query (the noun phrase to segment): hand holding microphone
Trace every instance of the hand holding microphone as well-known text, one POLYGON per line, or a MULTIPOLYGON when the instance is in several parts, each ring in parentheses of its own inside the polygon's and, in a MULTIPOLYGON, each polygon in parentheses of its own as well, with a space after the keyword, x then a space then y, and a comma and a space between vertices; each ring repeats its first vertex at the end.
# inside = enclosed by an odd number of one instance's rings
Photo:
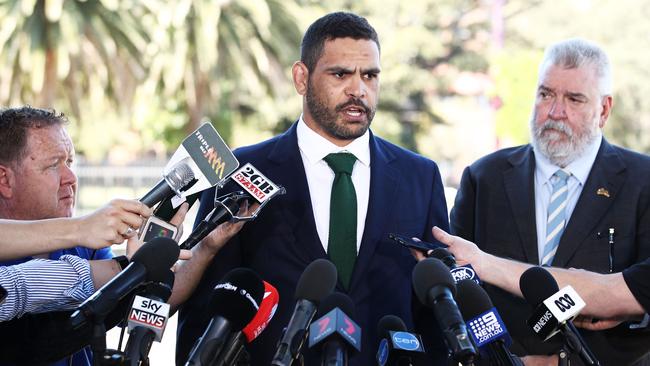
MULTIPOLYGON (((225 196, 215 198, 215 208, 198 224, 190 235, 181 245, 181 249, 191 249, 208 235, 221 224, 233 219, 237 221, 249 221, 255 219, 263 207, 275 196, 284 194, 285 190, 283 187, 276 185, 249 163, 232 173, 231 180, 239 185, 244 190, 231 193, 225 196), (238 216, 238 213, 242 207, 249 212, 249 202, 255 201, 260 205, 252 204, 256 209, 247 216, 238 216)), ((241 225, 237 227, 230 227, 237 230, 241 228, 241 225)), ((231 230, 233 236, 236 231, 231 230)))

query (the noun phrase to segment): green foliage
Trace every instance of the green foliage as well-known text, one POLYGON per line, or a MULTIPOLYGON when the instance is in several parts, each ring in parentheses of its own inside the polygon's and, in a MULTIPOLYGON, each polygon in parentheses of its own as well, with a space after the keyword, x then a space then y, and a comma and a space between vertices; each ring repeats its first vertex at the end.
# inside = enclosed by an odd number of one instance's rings
POLYGON ((527 143, 529 139, 529 124, 537 80, 536 68, 542 56, 540 53, 527 50, 508 49, 501 52, 493 58, 491 63, 492 69, 491 74, 494 80, 496 102, 501 104, 496 113, 496 133, 498 137, 507 141, 509 145, 517 145, 527 143))

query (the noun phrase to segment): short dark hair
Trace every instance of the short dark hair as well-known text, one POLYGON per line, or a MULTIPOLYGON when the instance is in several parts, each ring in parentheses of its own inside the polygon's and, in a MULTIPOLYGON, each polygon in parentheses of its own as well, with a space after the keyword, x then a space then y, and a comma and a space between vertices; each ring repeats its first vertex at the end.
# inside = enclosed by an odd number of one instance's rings
POLYGON ((24 106, 13 108, 5 108, 0 110, 0 163, 4 164, 17 163, 23 159, 27 145, 27 137, 28 129, 35 128, 40 128, 68 123, 68 121, 63 113, 57 114, 55 110, 49 110, 31 107, 32 106, 24 106))
POLYGON ((368 22, 365 18, 349 12, 335 12, 326 15, 320 18, 310 25, 303 38, 301 45, 301 60, 307 67, 310 73, 314 69, 318 60, 322 54, 324 43, 327 41, 339 38, 351 38, 357 40, 362 39, 375 41, 379 50, 380 46, 376 31, 368 22))

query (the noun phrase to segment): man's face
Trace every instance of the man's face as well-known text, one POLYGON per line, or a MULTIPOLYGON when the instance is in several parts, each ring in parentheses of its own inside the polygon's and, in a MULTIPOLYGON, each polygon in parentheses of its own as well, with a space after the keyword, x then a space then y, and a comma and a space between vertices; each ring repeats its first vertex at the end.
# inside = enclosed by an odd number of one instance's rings
POLYGON ((26 155, 22 161, 16 166, 15 183, 12 200, 12 217, 16 219, 27 219, 31 220, 72 216, 74 208, 77 177, 70 168, 74 157, 74 148, 70 138, 62 125, 55 125, 42 128, 32 128, 28 130, 26 155))
POLYGON ((556 165, 564 167, 579 157, 592 142, 600 135, 599 131, 604 125, 608 117, 612 100, 610 96, 601 96, 598 85, 598 80, 594 66, 589 64, 573 69, 568 69, 555 65, 547 65, 540 75, 534 109, 531 121, 531 131, 534 147, 556 165))
POLYGON ((376 42, 369 40, 355 40, 351 38, 338 38, 325 42, 322 54, 312 72, 308 74, 306 90, 302 93, 305 97, 304 110, 304 119, 307 125, 318 133, 339 146, 344 146, 367 131, 376 111, 379 88, 379 75, 380 71, 379 52, 376 42))

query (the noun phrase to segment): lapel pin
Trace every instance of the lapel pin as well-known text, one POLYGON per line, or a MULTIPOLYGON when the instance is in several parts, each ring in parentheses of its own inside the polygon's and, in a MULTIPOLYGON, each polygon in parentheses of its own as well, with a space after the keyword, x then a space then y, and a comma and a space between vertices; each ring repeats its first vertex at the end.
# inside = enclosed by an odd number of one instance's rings
POLYGON ((604 196, 608 198, 610 197, 609 191, 605 188, 601 188, 603 187, 599 188, 598 188, 596 192, 597 195, 604 196))

